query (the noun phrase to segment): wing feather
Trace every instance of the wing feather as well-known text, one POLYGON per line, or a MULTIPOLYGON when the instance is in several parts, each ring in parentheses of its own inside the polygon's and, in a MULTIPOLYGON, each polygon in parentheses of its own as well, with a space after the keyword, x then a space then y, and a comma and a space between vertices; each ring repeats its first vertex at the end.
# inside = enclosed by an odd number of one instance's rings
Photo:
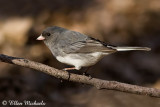
POLYGON ((63 52, 68 53, 88 53, 97 52, 112 53, 116 51, 116 50, 111 48, 111 46, 108 46, 106 43, 102 42, 101 41, 87 36, 78 32, 72 31, 68 31, 65 33, 65 37, 66 36, 68 37, 64 40, 58 41, 61 42, 66 42, 64 43, 60 43, 61 45, 61 50, 62 48, 63 52))

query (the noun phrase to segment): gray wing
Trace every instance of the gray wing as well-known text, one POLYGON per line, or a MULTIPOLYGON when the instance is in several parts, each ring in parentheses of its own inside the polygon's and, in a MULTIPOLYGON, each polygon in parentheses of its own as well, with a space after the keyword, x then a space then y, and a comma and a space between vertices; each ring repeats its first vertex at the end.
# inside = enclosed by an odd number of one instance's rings
POLYGON ((97 52, 112 53, 116 51, 115 49, 112 49, 112 46, 108 45, 105 43, 93 38, 87 36, 78 32, 72 31, 67 31, 66 33, 65 31, 65 36, 63 40, 62 39, 59 41, 61 46, 59 47, 61 48, 63 52, 68 53, 88 53, 97 52))

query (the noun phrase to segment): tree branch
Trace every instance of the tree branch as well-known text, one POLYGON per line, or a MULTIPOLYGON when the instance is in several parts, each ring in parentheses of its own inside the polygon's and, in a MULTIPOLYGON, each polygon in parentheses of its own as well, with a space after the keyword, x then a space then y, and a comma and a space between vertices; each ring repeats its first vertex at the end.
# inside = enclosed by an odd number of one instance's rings
POLYGON ((143 87, 135 85, 125 84, 127 83, 122 83, 114 81, 100 80, 102 79, 92 78, 82 75, 75 74, 66 72, 66 71, 59 70, 54 68, 37 62, 31 61, 27 59, 14 57, 9 56, 1 54, 0 55, 0 61, 12 64, 19 65, 25 67, 34 69, 46 73, 55 77, 58 78, 75 82, 82 83, 94 86, 98 89, 102 89, 115 90, 123 92, 131 93, 136 94, 142 95, 146 95, 154 97, 160 97, 160 91, 159 89, 143 87))

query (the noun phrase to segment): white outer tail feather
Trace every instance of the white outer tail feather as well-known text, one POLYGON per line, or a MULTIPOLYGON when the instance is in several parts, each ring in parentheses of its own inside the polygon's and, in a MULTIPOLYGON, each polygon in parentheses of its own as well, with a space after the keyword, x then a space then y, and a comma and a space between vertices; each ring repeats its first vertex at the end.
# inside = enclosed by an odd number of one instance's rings
POLYGON ((118 51, 130 51, 137 50, 146 51, 150 51, 151 49, 152 48, 144 47, 113 47, 113 49, 116 49, 118 51))

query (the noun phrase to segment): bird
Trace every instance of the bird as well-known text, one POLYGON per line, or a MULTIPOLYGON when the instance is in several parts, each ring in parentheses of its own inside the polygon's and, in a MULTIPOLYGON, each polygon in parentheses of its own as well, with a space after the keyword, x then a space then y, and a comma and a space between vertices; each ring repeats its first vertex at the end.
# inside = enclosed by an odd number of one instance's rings
POLYGON ((137 50, 146 51, 150 51, 151 49, 152 48, 144 47, 139 47, 121 46, 117 46, 111 45, 99 40, 81 33, 64 28, 56 26, 52 26, 45 29, 44 29, 40 36, 36 39, 39 40, 43 40, 45 44, 50 50, 53 55, 59 62, 69 65, 74 66, 69 68, 65 68, 62 70, 79 70, 83 67, 88 67, 93 65, 100 61, 104 56, 117 52, 122 51, 133 51, 137 50))

